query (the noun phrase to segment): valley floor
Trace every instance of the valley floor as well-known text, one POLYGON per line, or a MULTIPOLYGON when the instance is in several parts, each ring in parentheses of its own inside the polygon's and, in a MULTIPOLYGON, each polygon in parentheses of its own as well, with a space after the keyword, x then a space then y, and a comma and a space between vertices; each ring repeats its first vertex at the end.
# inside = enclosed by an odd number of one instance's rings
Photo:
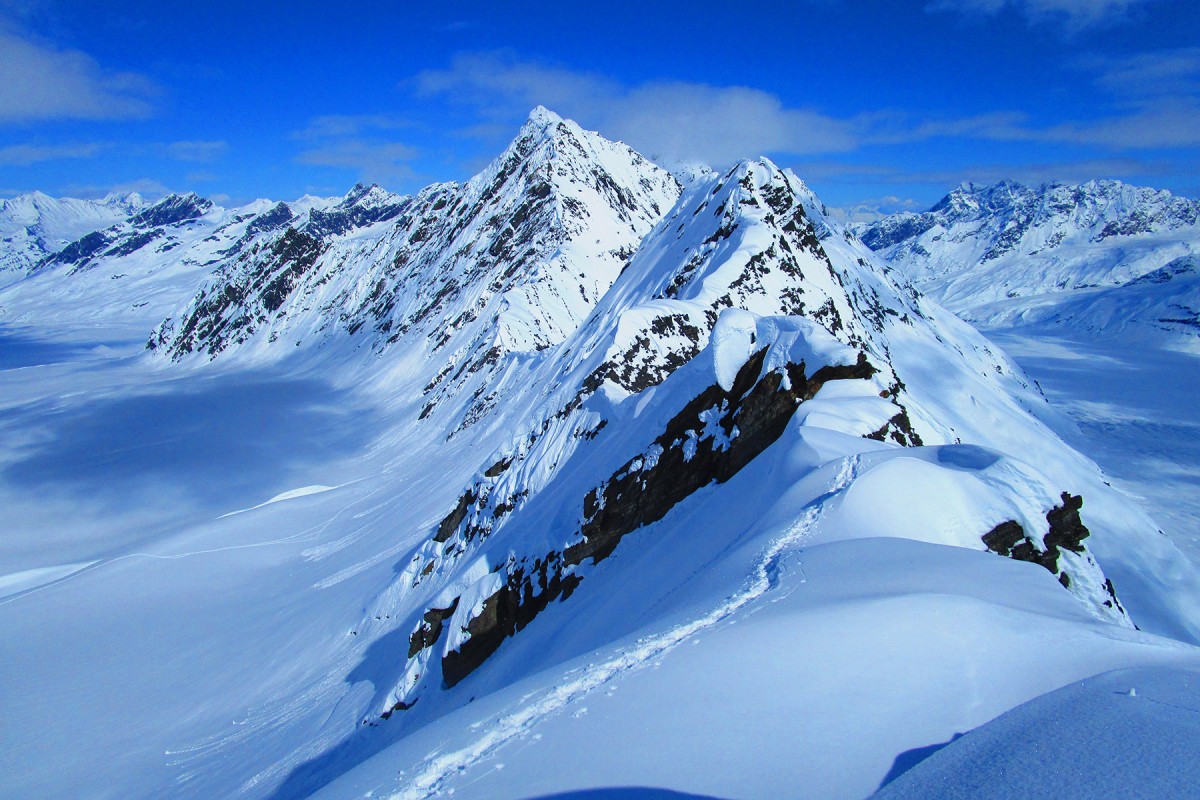
POLYGON ((1057 432, 1075 447, 1096 461, 1118 488, 1133 496, 1194 564, 1200 564, 1200 403, 1200 354, 1193 351, 1169 349, 1148 340, 1071 336, 1058 329, 1019 328, 987 332, 1039 385, 1053 407, 1070 419, 1057 432))

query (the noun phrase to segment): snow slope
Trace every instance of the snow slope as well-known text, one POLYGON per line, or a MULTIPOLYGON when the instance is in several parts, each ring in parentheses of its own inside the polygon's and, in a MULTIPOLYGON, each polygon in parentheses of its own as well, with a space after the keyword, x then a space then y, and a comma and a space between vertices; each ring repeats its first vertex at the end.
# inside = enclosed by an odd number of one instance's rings
POLYGON ((1190 669, 1144 668, 1114 670, 1034 699, 945 746, 876 796, 882 798, 1011 798, 1029 797, 1066 798, 1103 796, 1122 797, 1185 797, 1193 793, 1198 779, 1195 768, 1200 732, 1200 674, 1190 669))
MULTIPOLYGON (((604 648, 554 667, 477 701, 413 733, 317 793, 318 798, 446 796, 501 799, 558 796, 600 787, 647 787, 722 798, 805 797, 860 798, 871 795, 912 752, 948 741, 1013 705, 1100 670, 1137 665, 1196 665, 1195 650, 1089 620, 1044 575, 986 555, 899 539, 862 539, 836 544, 793 543, 773 550, 738 549, 732 560, 751 570, 742 585, 738 573, 691 580, 707 585, 690 593, 692 615, 647 625, 604 648), (698 599, 723 583, 727 599, 707 607, 698 599)), ((648 608, 607 583, 580 598, 604 618, 626 613, 644 620, 648 608)), ((693 548, 692 538, 679 529, 639 562, 658 557, 658 575, 675 575, 669 563, 693 548)), ((573 628, 556 620, 539 644, 551 648, 573 628)))
POLYGON ((0 502, 18 511, 0 546, 0 620, 5 793, 147 797, 429 796, 438 792, 517 797, 627 785, 727 796, 772 796, 801 785, 822 796, 864 796, 879 787, 904 753, 942 741, 1064 683, 1122 666, 1195 666, 1200 628, 1200 576, 1143 512, 1050 429, 1057 419, 1033 385, 993 344, 920 293, 832 218, 799 178, 763 159, 679 181, 630 150, 537 108, 508 149, 475 179, 400 198, 369 186, 300 211, 264 201, 243 215, 176 197, 152 220, 134 217, 104 232, 104 249, 81 246, 3 292, 9 362, 0 407, 0 502), (99 301, 80 316, 65 303, 90 289, 99 301), (178 246, 121 248, 147 235, 178 246), (111 328, 123 334, 102 346, 88 335, 111 328), (153 303, 132 312, 134 286, 153 303))
POLYGON ((1116 486, 1136 500, 1194 563, 1200 563, 1200 418, 1194 400, 1200 375, 1200 354, 1158 345, 1155 341, 1133 336, 1098 336, 1084 332, 1072 335, 1053 325, 1025 325, 989 333, 1039 385, 1064 420, 1055 427, 1066 440, 1095 459, 1116 486))
POLYGON ((1145 339, 1184 348, 1197 349, 1196 337, 1200 336, 1200 272, 1195 255, 1186 255, 1119 285, 1057 293, 1015 301, 1001 301, 974 307, 968 313, 972 318, 985 319, 990 328, 1020 327, 1027 325, 1047 326, 1105 337, 1145 339))

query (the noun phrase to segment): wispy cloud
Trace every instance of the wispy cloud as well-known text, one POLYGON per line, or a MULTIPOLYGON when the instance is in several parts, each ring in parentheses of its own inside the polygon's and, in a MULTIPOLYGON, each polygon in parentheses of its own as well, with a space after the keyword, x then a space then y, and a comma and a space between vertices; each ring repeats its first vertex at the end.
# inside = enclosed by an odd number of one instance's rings
POLYGON ((384 114, 371 114, 369 115, 324 115, 313 118, 305 128, 295 133, 293 138, 309 141, 317 141, 335 138, 349 138, 375 134, 381 131, 390 131, 409 127, 410 123, 405 118, 384 114))
POLYGON ((162 149, 169 157, 179 161, 196 162, 210 162, 219 159, 228 149, 227 142, 219 140, 217 141, 178 141, 164 145, 162 149))
POLYGON ((0 148, 0 166, 25 166, 43 162, 68 159, 92 158, 110 146, 103 143, 84 143, 82 144, 47 145, 21 144, 0 148))
POLYGON ((152 101, 159 92, 154 83, 140 73, 107 71, 90 56, 77 50, 64 49, 14 30, 0 21, 0 123, 24 123, 48 120, 83 119, 95 120, 141 118, 149 116, 153 110, 152 101))
POLYGON ((970 15, 992 16, 1006 9, 1012 9, 1021 14, 1031 23, 1060 25, 1067 34, 1075 34, 1089 28, 1114 24, 1126 18, 1130 12, 1150 4, 1155 0, 933 0, 927 7, 932 11, 947 11, 970 15))
POLYGON ((1036 121, 1023 111, 1002 110, 963 117, 935 117, 913 111, 880 110, 840 118, 817 109, 787 106, 778 96, 756 88, 670 81, 626 85, 602 75, 519 60, 506 53, 464 54, 454 58, 447 69, 421 71, 410 83, 419 96, 446 98, 472 109, 477 121, 459 133, 487 137, 511 128, 511 120, 539 103, 627 143, 648 155, 667 161, 701 160, 718 166, 765 153, 801 157, 851 152, 869 146, 899 145, 942 138, 1083 145, 1123 151, 1200 146, 1200 48, 1123 58, 1082 60, 1076 66, 1092 73, 1095 86, 1112 97, 1106 113, 1091 119, 1036 121))
POLYGON ((656 81, 627 86, 601 75, 523 61, 502 53, 458 55, 447 69, 422 71, 412 82, 419 95, 449 97, 458 102, 475 106, 484 117, 512 117, 540 103, 625 141, 644 152, 666 160, 698 159, 721 165, 748 155, 770 152, 807 154, 841 152, 856 148, 859 138, 856 120, 839 119, 814 109, 789 107, 773 94, 751 87, 725 87, 684 81, 656 81))
POLYGON ((1110 158, 1056 162, 986 163, 933 169, 915 170, 881 164, 833 164, 826 162, 803 163, 794 165, 795 171, 806 179, 814 180, 856 182, 864 180, 879 184, 945 186, 967 181, 991 183, 1003 180, 1012 180, 1031 185, 1053 182, 1078 183, 1100 178, 1150 178, 1178 173, 1182 167, 1176 162, 1130 158, 1110 158))
POLYGON ((840 208, 828 208, 829 212, 836 218, 845 223, 867 223, 875 221, 891 214, 906 211, 924 211, 926 206, 911 198, 907 198, 894 195, 889 195, 881 197, 868 199, 840 208))
POLYGON ((357 171, 362 179, 381 182, 403 179, 413 175, 409 163, 416 155, 416 149, 402 143, 373 142, 358 140, 343 140, 303 151, 296 158, 297 163, 318 166, 348 168, 357 171))
POLYGON ((291 138, 304 143, 305 147, 294 159, 299 164, 354 170, 361 180, 385 183, 407 180, 415 174, 410 163, 420 154, 417 149, 405 143, 396 141, 394 131, 408 127, 410 123, 403 118, 384 114, 371 115, 326 115, 313 118, 306 127, 293 133, 291 138))
POLYGON ((1076 65, 1081 69, 1097 74, 1096 84, 1116 96, 1139 102, 1149 98, 1173 95, 1200 95, 1200 46, 1116 57, 1110 56, 1090 56, 1079 59, 1076 65))

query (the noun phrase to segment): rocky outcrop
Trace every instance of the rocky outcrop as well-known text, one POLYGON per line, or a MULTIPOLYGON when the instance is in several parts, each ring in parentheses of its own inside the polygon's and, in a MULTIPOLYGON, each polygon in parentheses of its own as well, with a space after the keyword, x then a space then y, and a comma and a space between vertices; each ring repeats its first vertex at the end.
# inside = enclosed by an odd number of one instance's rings
MULTIPOLYGON (((445 685, 454 686, 486 660, 510 636, 519 631, 552 601, 569 597, 581 580, 573 569, 589 559, 595 564, 610 555, 626 535, 663 518, 670 510, 706 485, 728 481, 780 437, 797 408, 832 380, 868 380, 876 371, 862 352, 854 364, 823 366, 808 375, 804 364, 788 363, 777 369, 765 370, 766 347, 752 354, 738 372, 729 390, 715 383, 696 396, 671 418, 660 435, 640 454, 583 497, 578 540, 561 552, 552 552, 530 564, 521 561, 508 564, 505 584, 483 601, 480 611, 465 622, 467 637, 460 646, 445 653, 441 661, 445 685)), ((434 541, 444 542, 457 532, 469 539, 488 531, 464 522, 476 496, 468 491, 437 528, 434 541)), ((436 642, 445 609, 431 609, 412 636, 409 658, 436 642)), ((503 472, 500 462, 488 471, 503 472)))
POLYGON ((584 499, 584 522, 580 530, 583 540, 567 548, 565 555, 567 564, 577 564, 589 558, 595 563, 608 556, 626 534, 662 518, 678 503, 710 482, 725 483, 779 437, 799 404, 813 397, 827 381, 842 379, 867 379, 876 372, 861 353, 856 365, 823 367, 807 377, 803 364, 790 364, 759 378, 766 352, 766 348, 754 354, 739 371, 729 392, 718 385, 710 386, 676 415, 645 453, 630 461, 584 499))
MULTIPOLYGON (((1082 555, 1088 552, 1083 542, 1090 534, 1079 515, 1084 501, 1081 496, 1063 492, 1061 496, 1061 505, 1054 506, 1046 514, 1048 529, 1039 542, 1027 534, 1022 526, 1015 520, 1004 521, 982 536, 983 543, 991 552, 1017 560, 1037 564, 1054 574, 1065 588, 1071 588, 1072 580, 1069 567, 1062 561, 1063 550, 1082 555)), ((1111 582, 1106 577, 1102 585, 1110 598, 1103 604, 1124 613, 1111 582)))

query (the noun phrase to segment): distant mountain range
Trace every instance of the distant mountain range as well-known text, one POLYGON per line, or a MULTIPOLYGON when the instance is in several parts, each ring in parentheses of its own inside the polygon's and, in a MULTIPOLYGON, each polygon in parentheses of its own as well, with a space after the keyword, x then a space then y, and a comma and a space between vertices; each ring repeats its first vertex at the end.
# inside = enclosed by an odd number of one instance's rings
MULTIPOLYGON (((626 147, 537 107, 502 154, 467 183, 438 183, 408 197, 360 184, 344 196, 221 208, 195 194, 99 201, 10 200, 26 231, 4 245, 21 278, 0 291, 0 322, 33 330, 110 329, 139 348, 120 357, 138 379, 201 384, 216 375, 316 377, 384 410, 356 460, 364 476, 339 487, 317 481, 177 531, 190 557, 86 562, 89 580, 23 605, 21 621, 67 608, 97 609, 170 561, 171 586, 204 611, 203 650, 237 666, 224 693, 188 694, 201 676, 187 652, 109 672, 102 696, 183 697, 195 714, 132 707, 114 712, 156 758, 171 752, 172 782, 125 770, 99 734, 83 765, 110 764, 106 787, 123 796, 363 796, 356 774, 412 797, 432 796, 566 708, 584 718, 582 700, 667 660, 665 688, 631 696, 622 714, 578 722, 592 757, 598 735, 705 743, 738 768, 710 770, 689 787, 713 793, 779 797, 798 786, 789 759, 764 766, 759 755, 824 702, 829 720, 877 689, 894 700, 870 708, 869 737, 844 733, 824 761, 848 794, 872 792, 901 754, 945 740, 1032 696, 1112 666, 1186 662, 1179 641, 1200 641, 1200 577, 1148 517, 1050 429, 1045 397, 977 330, 922 294, 921 286, 967 313, 984 303, 1101 285, 1132 294, 1195 279, 1196 203, 1110 182, 1074 187, 961 187, 925 215, 901 214, 854 232, 844 227, 796 175, 762 158, 676 176, 626 147), (694 714, 717 708, 727 721, 755 708, 754 735, 694 723, 694 714), (239 565, 216 580, 199 566, 218 551, 239 565), (170 736, 142 715, 171 716, 170 736)), ((524 767, 517 751, 508 794, 477 784, 477 796, 525 796, 533 774, 575 787, 577 757, 538 758, 524 767)), ((70 795, 70 775, 26 749, 20 788, 70 795)), ((678 786, 678 759, 649 759, 646 774, 678 786)), ((595 787, 622 785, 621 769, 587 777, 595 787)), ((99 385, 96 370, 80 372, 80 392, 99 385)), ((60 698, 46 686, 39 716, 60 698)))
POLYGON ((147 203, 138 193, 111 194, 100 200, 55 199, 38 191, 0 201, 0 286, 20 278, 47 256, 58 252, 69 244, 91 232, 118 222, 140 211, 147 203))
POLYGON ((985 186, 964 183, 924 213, 904 212, 853 228, 862 241, 908 275, 918 288, 972 321, 988 325, 1022 322, 1046 322, 1097 331, 1148 328, 1173 334, 1195 335, 1200 302, 1188 265, 1200 250, 1200 203, 1165 191, 1130 186, 1117 181, 1093 181, 1080 185, 1049 184, 1033 189, 1009 181, 985 186), (1148 284, 1139 280, 1152 273, 1159 277, 1148 284), (1129 300, 1115 300, 1125 296, 1121 286, 1130 286, 1129 300), (1071 306, 1059 312, 1060 301, 1071 306))

